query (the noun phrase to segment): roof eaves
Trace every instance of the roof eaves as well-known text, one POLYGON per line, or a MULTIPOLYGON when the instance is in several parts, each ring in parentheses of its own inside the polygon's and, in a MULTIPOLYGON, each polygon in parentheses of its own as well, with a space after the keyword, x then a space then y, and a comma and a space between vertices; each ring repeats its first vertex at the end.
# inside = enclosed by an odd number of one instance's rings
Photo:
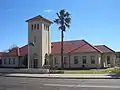
POLYGON ((49 22, 49 23, 53 23, 53 22, 45 18, 40 15, 36 16, 30 19, 29 19, 25 21, 28 22, 38 17, 39 17, 49 22))
POLYGON ((114 54, 115 52, 115 51, 105 45, 102 46, 105 46, 107 49, 111 50, 114 54))

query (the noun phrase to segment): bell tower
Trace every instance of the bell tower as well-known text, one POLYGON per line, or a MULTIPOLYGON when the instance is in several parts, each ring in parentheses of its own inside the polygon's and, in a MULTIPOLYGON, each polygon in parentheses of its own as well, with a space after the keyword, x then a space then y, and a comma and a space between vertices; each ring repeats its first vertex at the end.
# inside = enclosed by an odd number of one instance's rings
POLYGON ((49 20, 45 18, 40 15, 37 16, 32 18, 28 20, 25 21, 28 22, 28 67, 31 68, 41 68, 45 63, 45 55, 48 54, 48 56, 51 52, 51 43, 50 39, 51 41, 50 36, 50 26, 52 22, 49 20))

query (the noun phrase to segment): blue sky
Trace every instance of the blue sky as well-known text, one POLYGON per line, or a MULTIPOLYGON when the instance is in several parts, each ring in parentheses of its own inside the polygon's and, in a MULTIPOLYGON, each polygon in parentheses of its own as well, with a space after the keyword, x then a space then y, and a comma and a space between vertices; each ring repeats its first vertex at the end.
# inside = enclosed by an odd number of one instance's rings
MULTIPOLYGON (((120 37, 120 0, 0 0, 0 32, 1 30, 0 37, 0 51, 8 49, 8 48, 14 44, 20 46, 27 44, 27 23, 24 21, 32 17, 39 15, 39 14, 51 20, 52 20, 56 17, 55 13, 64 8, 65 9, 70 12, 72 16, 71 15, 72 19, 71 28, 66 31, 65 34, 65 38, 63 39, 67 40, 84 39, 94 45, 104 44, 108 46, 117 51, 119 51, 120 49, 120 41, 119 43, 120 37)), ((60 32, 55 24, 53 24, 51 28, 51 37, 52 41, 59 41, 60 39, 60 32)))

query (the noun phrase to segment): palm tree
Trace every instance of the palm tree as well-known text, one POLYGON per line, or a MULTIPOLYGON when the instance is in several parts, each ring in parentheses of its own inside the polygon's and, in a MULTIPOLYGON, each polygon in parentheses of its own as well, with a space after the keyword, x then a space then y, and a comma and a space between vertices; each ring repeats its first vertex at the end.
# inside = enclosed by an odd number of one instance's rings
POLYGON ((54 20, 54 24, 55 23, 59 26, 59 30, 61 30, 61 69, 64 69, 63 60, 63 43, 64 33, 66 30, 66 28, 70 28, 71 18, 69 12, 68 12, 63 9, 61 10, 57 13, 56 12, 57 16, 58 17, 54 20))

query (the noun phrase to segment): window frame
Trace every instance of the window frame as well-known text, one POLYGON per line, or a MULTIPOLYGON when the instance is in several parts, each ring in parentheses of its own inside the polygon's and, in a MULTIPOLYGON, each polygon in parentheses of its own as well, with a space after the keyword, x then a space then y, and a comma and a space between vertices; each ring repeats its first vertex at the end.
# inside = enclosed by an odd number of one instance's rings
POLYGON ((31 30, 33 30, 34 29, 34 25, 32 23, 31 25, 31 30))
POLYGON ((36 28, 36 24, 34 24, 34 31, 36 28))
POLYGON ((49 25, 47 25, 47 29, 49 32, 49 25))
POLYGON ((37 29, 39 29, 39 24, 37 24, 37 29))
POLYGON ((107 64, 110 64, 110 56, 107 56, 107 64), (109 57, 109 59, 108 58, 109 57), (109 61, 108 61, 109 60, 109 61))
POLYGON ((6 58, 2 59, 4 60, 4 64, 7 64, 6 58))
POLYGON ((79 63, 78 59, 79 57, 78 56, 74 56, 74 64, 78 64, 79 63))
POLYGON ((44 30, 46 30, 46 24, 44 24, 44 30))
POLYGON ((14 57, 13 60, 13 64, 16 64, 15 59, 14 57))
POLYGON ((64 57, 64 65, 68 64, 67 63, 67 57, 64 57))
POLYGON ((58 63, 57 57, 54 57, 54 64, 57 65, 58 63))
POLYGON ((8 61, 9 64, 11 64, 11 58, 9 58, 8 61))
POLYGON ((91 56, 91 64, 95 64, 95 56, 91 56), (93 57, 94 57, 94 58, 93 59, 93 57))
POLYGON ((86 56, 82 56, 82 62, 83 64, 87 64, 87 57, 86 56))

